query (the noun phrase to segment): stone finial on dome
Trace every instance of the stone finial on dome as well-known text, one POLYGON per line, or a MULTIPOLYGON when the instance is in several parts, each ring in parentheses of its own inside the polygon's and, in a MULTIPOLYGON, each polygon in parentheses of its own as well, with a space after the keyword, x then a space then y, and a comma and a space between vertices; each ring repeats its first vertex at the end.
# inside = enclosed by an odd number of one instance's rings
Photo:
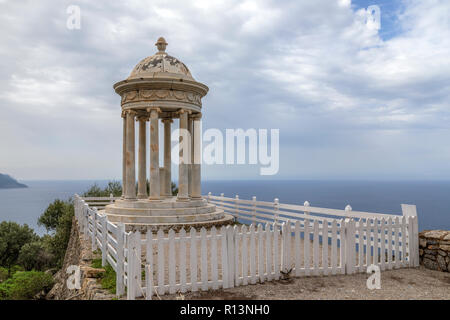
POLYGON ((166 41, 163 37, 160 37, 155 44, 156 45, 158 49, 158 53, 164 53, 167 45, 169 44, 166 41))

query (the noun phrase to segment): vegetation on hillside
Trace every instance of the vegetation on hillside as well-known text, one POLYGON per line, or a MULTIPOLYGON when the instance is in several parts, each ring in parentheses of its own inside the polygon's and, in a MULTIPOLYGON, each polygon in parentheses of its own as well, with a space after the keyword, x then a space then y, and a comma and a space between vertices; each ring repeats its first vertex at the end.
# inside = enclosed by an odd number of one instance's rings
MULTIPOLYGON (((52 273, 61 268, 71 233, 72 220, 74 215, 74 207, 72 199, 64 201, 56 198, 47 208, 38 219, 38 225, 45 227, 47 233, 40 238, 27 224, 21 225, 15 222, 5 221, 0 223, 0 300, 44 298, 46 292, 51 289, 53 282, 52 273)), ((110 181, 104 189, 95 184, 81 195, 85 197, 107 197, 111 194, 116 197, 121 196, 122 188, 121 183, 116 181, 110 181)), ((106 272, 100 280, 103 288, 115 293, 115 273, 111 266, 105 266, 106 272)), ((172 182, 172 194, 176 195, 179 189, 172 182)), ((98 265, 99 261, 94 260, 93 265, 98 265)))

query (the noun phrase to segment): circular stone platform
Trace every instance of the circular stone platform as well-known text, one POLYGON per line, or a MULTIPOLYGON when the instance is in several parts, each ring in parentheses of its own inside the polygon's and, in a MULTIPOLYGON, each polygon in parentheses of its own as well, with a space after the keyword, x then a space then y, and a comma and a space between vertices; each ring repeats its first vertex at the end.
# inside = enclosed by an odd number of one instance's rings
POLYGON ((170 197, 157 201, 150 201, 145 199, 132 201, 120 199, 105 207, 104 211, 107 215, 109 221, 113 223, 118 222, 124 223, 127 231, 140 229, 142 231, 151 230, 153 233, 159 229, 167 230, 171 228, 177 230, 183 227, 187 230, 192 227, 198 228, 205 227, 220 226, 234 222, 233 216, 224 213, 224 211, 209 203, 204 199, 184 201, 177 201, 175 197, 170 197))

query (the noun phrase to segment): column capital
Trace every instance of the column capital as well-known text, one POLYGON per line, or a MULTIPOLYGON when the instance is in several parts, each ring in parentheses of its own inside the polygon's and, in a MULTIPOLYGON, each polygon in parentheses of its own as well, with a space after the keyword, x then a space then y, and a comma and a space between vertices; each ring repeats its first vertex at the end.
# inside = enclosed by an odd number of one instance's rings
POLYGON ((191 112, 193 111, 184 109, 180 109, 176 112, 179 114, 182 114, 187 113, 189 115, 193 113, 191 112))
POLYGON ((190 117, 194 120, 200 120, 202 117, 202 113, 194 113, 196 114, 192 114, 190 117))
POLYGON ((128 116, 128 114, 131 115, 135 115, 138 113, 134 110, 128 109, 130 110, 125 110, 125 112, 128 116))
POLYGON ((149 113, 154 110, 155 110, 159 113, 160 113, 162 112, 160 108, 156 107, 151 107, 153 108, 148 108, 145 110, 149 113))
POLYGON ((141 114, 136 117, 136 121, 148 121, 149 119, 148 115, 141 114))

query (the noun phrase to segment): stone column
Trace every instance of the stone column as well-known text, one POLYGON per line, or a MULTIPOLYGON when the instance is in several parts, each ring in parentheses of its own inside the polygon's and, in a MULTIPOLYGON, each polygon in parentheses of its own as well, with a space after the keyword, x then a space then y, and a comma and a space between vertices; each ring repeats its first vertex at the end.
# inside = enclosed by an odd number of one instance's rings
POLYGON ((122 176, 122 198, 125 198, 126 192, 126 167, 127 169, 126 162, 126 154, 127 150, 126 145, 127 122, 126 113, 122 111, 123 125, 123 157, 122 176))
POLYGON ((193 156, 193 160, 191 176, 192 188, 191 199, 201 199, 201 154, 202 150, 201 145, 201 113, 194 118, 193 123, 193 153, 192 151, 193 156))
POLYGON ((147 120, 145 116, 141 116, 137 119, 139 119, 139 142, 138 165, 138 192, 137 199, 143 199, 147 198, 146 170, 146 124, 147 120))
POLYGON ((188 194, 190 198, 192 195, 192 169, 193 155, 192 151, 193 141, 193 119, 190 115, 188 118, 189 145, 188 152, 187 158, 188 156, 189 162, 187 165, 188 175, 188 194))
POLYGON ((188 122, 188 112, 182 109, 180 112, 180 130, 179 143, 180 147, 179 158, 179 180, 177 201, 189 201, 188 190, 188 160, 187 156, 189 141, 187 140, 188 136, 187 132, 188 122))
POLYGON ((136 193, 135 182, 136 178, 135 169, 135 112, 130 110, 126 114, 127 119, 126 144, 126 190, 125 199, 130 200, 136 199, 136 193))
POLYGON ((158 116, 159 110, 155 108, 150 110, 150 195, 149 200, 160 200, 160 187, 159 164, 159 121, 158 116))
POLYGON ((171 123, 174 121, 170 119, 165 119, 164 121, 163 119, 164 127, 164 169, 165 177, 164 196, 172 196, 171 189, 171 123))

